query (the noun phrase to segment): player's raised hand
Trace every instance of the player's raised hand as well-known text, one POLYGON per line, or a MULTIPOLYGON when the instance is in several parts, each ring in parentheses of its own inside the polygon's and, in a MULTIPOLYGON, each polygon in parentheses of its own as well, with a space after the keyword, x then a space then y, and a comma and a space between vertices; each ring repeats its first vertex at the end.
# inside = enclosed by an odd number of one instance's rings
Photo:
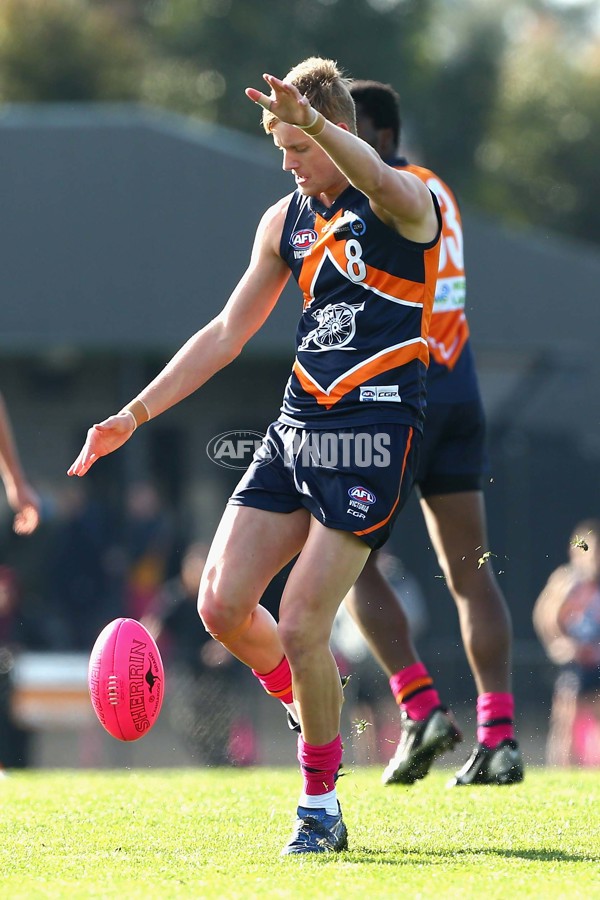
POLYGON ((71 476, 83 476, 98 459, 120 448, 131 436, 135 429, 134 420, 131 414, 127 412, 122 412, 90 427, 88 431, 85 443, 79 454, 66 473, 71 476))
POLYGON ((249 99, 271 112, 283 122, 303 128, 309 126, 314 122, 315 112, 311 107, 308 99, 299 92, 295 85, 283 81, 270 74, 264 74, 263 77, 271 89, 270 96, 254 88, 247 88, 245 92, 249 99))

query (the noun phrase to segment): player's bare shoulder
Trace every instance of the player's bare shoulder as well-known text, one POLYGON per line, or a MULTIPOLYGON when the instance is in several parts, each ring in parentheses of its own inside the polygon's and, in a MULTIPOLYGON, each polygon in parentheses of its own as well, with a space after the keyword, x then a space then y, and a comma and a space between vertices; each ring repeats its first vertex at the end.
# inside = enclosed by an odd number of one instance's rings
POLYGON ((265 211, 260 221, 257 231, 257 240, 262 250, 268 249, 279 256, 279 248, 284 225, 290 202, 293 194, 288 194, 277 201, 265 211))
POLYGON ((428 244, 434 242, 439 236, 441 225, 431 191, 419 177, 412 173, 383 164, 383 170, 381 199, 375 201, 371 200, 371 207, 376 215, 405 238, 415 242, 428 244))

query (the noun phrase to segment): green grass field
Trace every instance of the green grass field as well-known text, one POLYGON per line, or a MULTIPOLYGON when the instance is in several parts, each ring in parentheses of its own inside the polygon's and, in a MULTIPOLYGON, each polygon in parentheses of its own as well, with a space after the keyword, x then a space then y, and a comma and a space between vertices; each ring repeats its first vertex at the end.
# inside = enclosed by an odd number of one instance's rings
POLYGON ((13 772, 0 781, 1 818, 0 897, 12 900, 43 898, 236 898, 344 898, 443 898, 525 898, 600 898, 600 771, 529 770, 523 785, 446 790, 447 772, 432 771, 428 778, 410 788, 379 786, 379 768, 350 771, 338 784, 351 847, 343 854, 281 859, 279 853, 290 832, 300 781, 295 769, 236 770, 54 771, 13 772))

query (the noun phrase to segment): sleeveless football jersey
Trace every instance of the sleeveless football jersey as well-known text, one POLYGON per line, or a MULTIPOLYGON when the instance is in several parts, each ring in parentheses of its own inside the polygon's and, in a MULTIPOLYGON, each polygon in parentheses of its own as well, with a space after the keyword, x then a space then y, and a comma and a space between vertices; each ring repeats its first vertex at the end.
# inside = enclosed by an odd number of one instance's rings
MULTIPOLYGON (((365 195, 349 185, 329 209, 317 199, 305 197, 296 191, 291 197, 280 242, 280 253, 290 268, 303 294, 303 312, 297 329, 296 358, 284 395, 280 421, 290 425, 320 429, 393 421, 422 428, 425 405, 425 379, 429 356, 427 334, 432 310, 439 259, 439 237, 425 245, 405 239, 375 216, 365 195)), ((436 202, 439 227, 442 219, 436 202)))

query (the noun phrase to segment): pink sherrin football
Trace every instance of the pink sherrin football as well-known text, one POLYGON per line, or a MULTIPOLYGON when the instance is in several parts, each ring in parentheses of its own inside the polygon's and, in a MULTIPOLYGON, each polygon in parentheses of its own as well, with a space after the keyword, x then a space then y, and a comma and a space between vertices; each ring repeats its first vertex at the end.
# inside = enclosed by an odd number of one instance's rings
POLYGON ((164 694, 164 668, 157 645, 152 636, 139 621, 129 618, 118 618, 109 623, 98 636, 91 653, 88 671, 88 683, 92 704, 97 717, 108 733, 122 741, 134 741, 144 736, 153 726, 158 718, 164 694))

